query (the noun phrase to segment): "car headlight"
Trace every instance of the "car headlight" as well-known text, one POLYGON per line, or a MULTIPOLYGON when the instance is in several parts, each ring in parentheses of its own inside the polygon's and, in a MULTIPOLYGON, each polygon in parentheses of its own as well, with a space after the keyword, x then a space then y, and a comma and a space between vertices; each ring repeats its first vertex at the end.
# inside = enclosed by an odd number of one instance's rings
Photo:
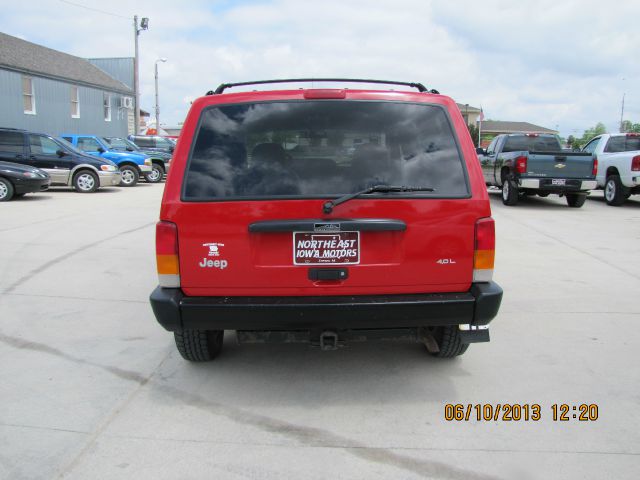
POLYGON ((117 170, 115 166, 113 165, 101 165, 101 170, 103 171, 112 172, 117 170))
POLYGON ((23 175, 28 178, 38 178, 38 177, 37 173, 33 172, 23 172, 23 175))

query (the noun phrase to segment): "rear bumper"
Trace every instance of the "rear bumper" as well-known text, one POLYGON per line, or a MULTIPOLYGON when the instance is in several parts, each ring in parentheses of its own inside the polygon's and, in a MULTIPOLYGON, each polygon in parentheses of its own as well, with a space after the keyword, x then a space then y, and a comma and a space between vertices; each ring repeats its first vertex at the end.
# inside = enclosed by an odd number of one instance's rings
POLYGON ((564 179, 566 185, 553 185, 553 178, 520 178, 518 181, 519 186, 524 189, 530 189, 541 190, 549 192, 555 192, 559 193, 566 192, 573 192, 593 190, 597 188, 597 180, 590 180, 572 179, 568 178, 564 179))
POLYGON ((503 292, 500 286, 493 282, 472 284, 470 291, 459 293, 362 296, 274 297, 185 297, 180 289, 157 287, 150 296, 151 305, 157 320, 167 331, 179 331, 183 329, 220 330, 293 330, 313 329, 404 328, 427 326, 460 325, 486 325, 498 314, 503 292))

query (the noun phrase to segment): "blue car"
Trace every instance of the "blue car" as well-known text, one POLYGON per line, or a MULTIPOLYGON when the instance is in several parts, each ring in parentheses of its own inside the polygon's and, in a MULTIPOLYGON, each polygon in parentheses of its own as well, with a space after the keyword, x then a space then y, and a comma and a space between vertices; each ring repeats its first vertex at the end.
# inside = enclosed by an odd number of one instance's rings
POLYGON ((140 176, 152 175, 152 161, 150 157, 142 153, 118 151, 114 149, 105 138, 99 136, 91 135, 61 134, 61 137, 69 142, 74 146, 85 153, 107 159, 115 163, 118 167, 121 173, 121 186, 129 187, 134 186, 138 183, 140 176))

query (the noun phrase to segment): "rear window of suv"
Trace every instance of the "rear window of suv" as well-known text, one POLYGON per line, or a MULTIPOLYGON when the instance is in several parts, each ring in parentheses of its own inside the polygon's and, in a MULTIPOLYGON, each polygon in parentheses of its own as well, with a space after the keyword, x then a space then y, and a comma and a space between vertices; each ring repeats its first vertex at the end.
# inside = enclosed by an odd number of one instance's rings
POLYGON ((183 200, 202 201, 279 198, 308 198, 334 196, 356 192, 375 185, 391 185, 434 188, 433 192, 401 193, 392 196, 405 196, 460 198, 469 196, 466 170, 448 117, 442 106, 393 102, 343 101, 321 100, 239 104, 208 108, 203 111, 185 176, 183 200))

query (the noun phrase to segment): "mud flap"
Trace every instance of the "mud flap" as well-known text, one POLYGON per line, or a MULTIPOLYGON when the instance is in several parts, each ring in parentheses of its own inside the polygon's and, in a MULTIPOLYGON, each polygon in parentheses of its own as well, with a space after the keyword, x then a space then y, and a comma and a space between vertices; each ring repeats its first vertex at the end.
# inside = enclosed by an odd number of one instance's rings
POLYGON ((459 325, 459 331, 460 339, 463 344, 475 343, 488 342, 490 341, 489 329, 488 325, 479 325, 481 326, 470 325, 459 325))

